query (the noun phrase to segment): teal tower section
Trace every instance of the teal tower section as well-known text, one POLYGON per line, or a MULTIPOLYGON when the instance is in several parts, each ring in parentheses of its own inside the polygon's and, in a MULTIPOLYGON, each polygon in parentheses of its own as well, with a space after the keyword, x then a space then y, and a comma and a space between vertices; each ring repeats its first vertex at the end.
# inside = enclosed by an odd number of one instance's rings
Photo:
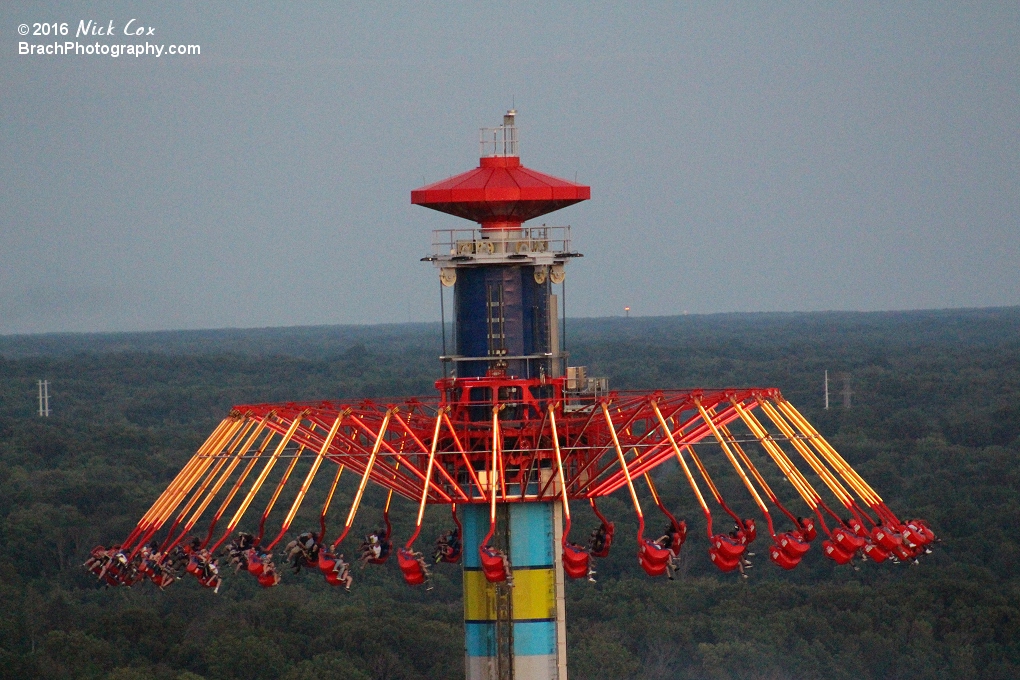
POLYGON ((560 508, 552 502, 505 504, 499 510, 495 545, 507 551, 511 563, 512 581, 496 584, 485 581, 477 551, 489 528, 489 508, 479 505, 468 506, 464 513, 464 592, 466 677, 470 680, 498 680, 502 678, 525 678, 537 680, 561 680, 565 678, 565 621, 562 608, 563 577, 559 565, 560 508))

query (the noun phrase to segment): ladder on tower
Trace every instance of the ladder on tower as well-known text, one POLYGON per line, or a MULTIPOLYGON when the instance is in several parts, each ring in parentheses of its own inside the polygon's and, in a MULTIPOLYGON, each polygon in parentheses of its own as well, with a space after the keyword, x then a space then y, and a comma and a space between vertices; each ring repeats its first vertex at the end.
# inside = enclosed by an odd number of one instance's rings
POLYGON ((496 677, 500 680, 514 680, 512 600, 512 588, 504 582, 496 585, 496 630, 497 672, 496 677))
MULTIPOLYGON (((506 581, 495 584, 496 626, 496 680, 514 680, 514 663, 513 608, 512 599, 513 587, 506 581)), ((510 551, 510 525, 508 508, 504 505, 499 508, 497 516, 499 531, 497 531, 497 545, 509 555, 510 551)))

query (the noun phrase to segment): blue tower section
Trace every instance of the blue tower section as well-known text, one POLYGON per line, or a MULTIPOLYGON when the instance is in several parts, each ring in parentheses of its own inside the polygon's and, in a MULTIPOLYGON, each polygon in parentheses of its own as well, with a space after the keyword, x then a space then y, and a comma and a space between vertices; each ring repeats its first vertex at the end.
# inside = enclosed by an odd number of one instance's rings
POLYGON ((552 327, 557 321, 550 315, 551 285, 543 270, 534 266, 511 266, 465 267, 458 270, 455 294, 456 354, 463 358, 484 358, 488 361, 462 361, 457 368, 457 377, 482 377, 493 367, 502 368, 508 376, 533 377, 553 374, 552 357, 560 353, 552 345, 552 327))

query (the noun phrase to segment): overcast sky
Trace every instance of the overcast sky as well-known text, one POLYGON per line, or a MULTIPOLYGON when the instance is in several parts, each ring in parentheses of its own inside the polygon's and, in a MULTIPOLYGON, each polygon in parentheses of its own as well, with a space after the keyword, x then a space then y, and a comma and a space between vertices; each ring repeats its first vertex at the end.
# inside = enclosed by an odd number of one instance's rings
POLYGON ((646 315, 777 310, 873 310, 1020 305, 1020 3, 661 4, 516 2, 456 4, 302 3, 97 3, 7 2, 0 11, 0 333, 244 327, 438 320, 438 276, 425 256, 433 230, 471 224, 409 204, 410 190, 477 166, 477 128, 496 125, 513 102, 518 110, 522 162, 530 168, 592 185, 592 200, 539 220, 573 226, 574 246, 586 256, 568 267, 567 309, 570 316, 646 315), (199 44, 200 57, 21 56, 18 42, 51 43, 54 38, 18 35, 18 25, 67 21, 72 42, 80 20, 113 23, 118 36, 77 38, 83 44, 199 44), (123 26, 133 18, 153 36, 124 39, 123 26))

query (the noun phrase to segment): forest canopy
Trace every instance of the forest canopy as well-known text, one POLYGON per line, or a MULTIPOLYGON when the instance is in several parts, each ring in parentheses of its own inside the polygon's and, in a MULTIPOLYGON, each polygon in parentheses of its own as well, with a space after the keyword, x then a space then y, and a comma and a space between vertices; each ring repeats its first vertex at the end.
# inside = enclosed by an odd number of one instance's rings
MULTIPOLYGON (((777 386, 898 513, 927 518, 943 542, 918 565, 835 565, 813 549, 795 572, 782 572, 760 554, 747 581, 715 571, 708 559, 697 505, 676 467, 660 467, 656 480, 667 506, 693 526, 679 579, 673 582, 645 577, 626 537, 599 564, 599 583, 570 583, 567 590, 568 646, 571 678, 1020 678, 1020 377, 1020 308, 887 313, 742 314, 653 318, 567 319, 570 360, 621 389, 745 386, 777 386), (823 409, 823 372, 830 373, 831 408, 823 409)), ((81 566, 93 545, 115 543, 123 537, 234 403, 428 395, 440 373, 441 332, 438 324, 0 337, 0 602, 0 677, 226 680, 232 678, 463 678, 463 630, 459 567, 437 567, 434 591, 407 588, 394 564, 357 571, 351 595, 313 575, 290 576, 277 588, 262 591, 250 577, 228 573, 217 596, 187 578, 167 588, 102 589, 81 566), (36 384, 49 379, 53 415, 37 416, 36 384)), ((633 512, 624 495, 604 503, 622 538, 633 535, 633 512)), ((365 533, 378 522, 384 495, 371 492, 354 530, 365 533)), ((394 501, 395 534, 406 536, 415 518, 409 503, 394 501)), ((426 535, 439 535, 449 517, 438 507, 427 516, 426 535)), ((579 536, 596 526, 594 516, 580 512, 579 536)))

